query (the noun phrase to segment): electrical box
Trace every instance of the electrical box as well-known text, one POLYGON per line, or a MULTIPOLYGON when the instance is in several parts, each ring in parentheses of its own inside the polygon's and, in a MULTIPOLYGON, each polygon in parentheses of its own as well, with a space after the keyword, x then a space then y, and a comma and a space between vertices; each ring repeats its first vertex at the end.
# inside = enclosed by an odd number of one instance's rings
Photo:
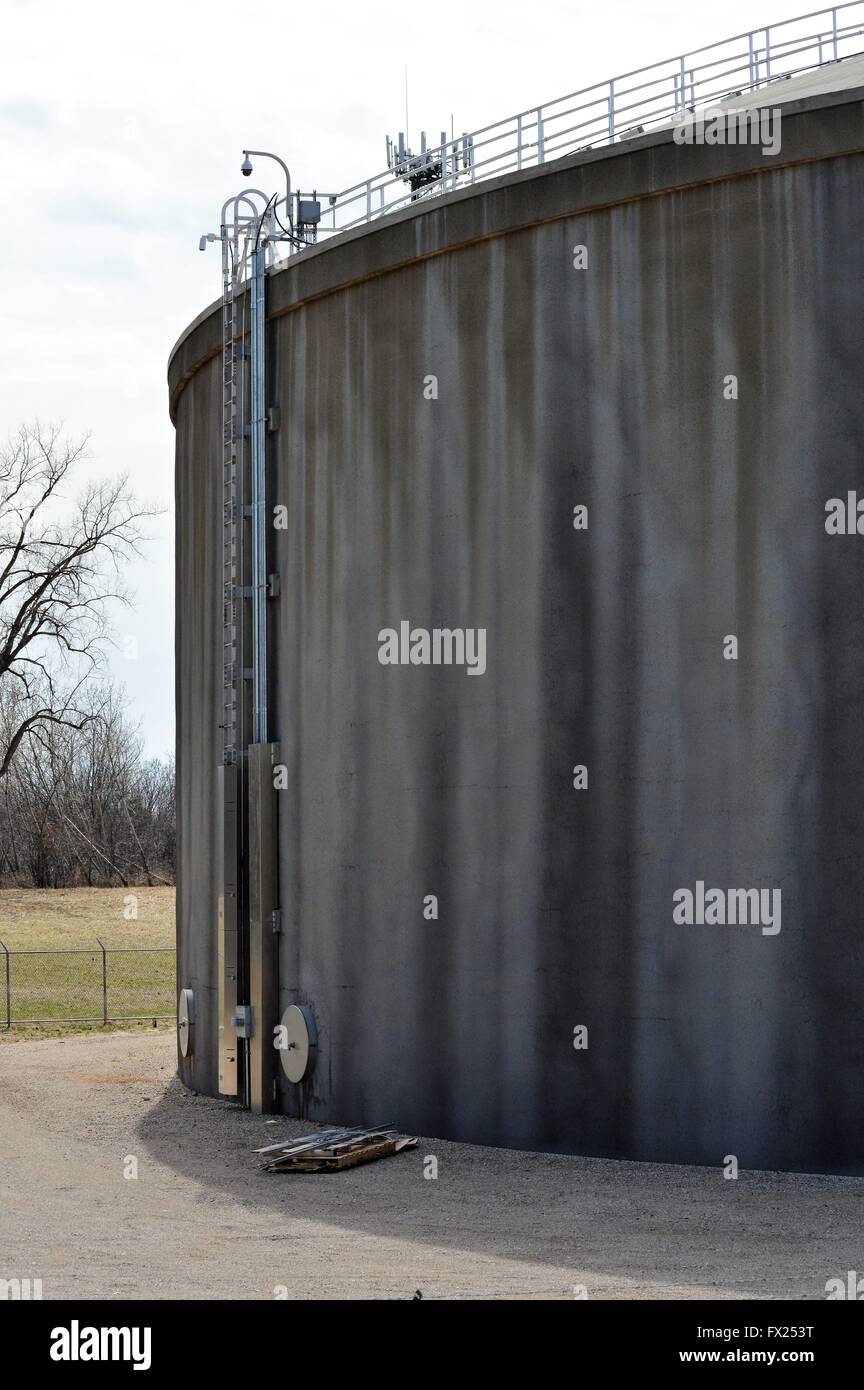
POLYGON ((231 1020, 237 1038, 250 1039, 254 1036, 254 1013, 252 1005, 237 1005, 234 1010, 231 1020))
POLYGON ((297 221, 300 226, 317 226, 321 218, 321 202, 314 199, 298 199, 297 210, 297 221))

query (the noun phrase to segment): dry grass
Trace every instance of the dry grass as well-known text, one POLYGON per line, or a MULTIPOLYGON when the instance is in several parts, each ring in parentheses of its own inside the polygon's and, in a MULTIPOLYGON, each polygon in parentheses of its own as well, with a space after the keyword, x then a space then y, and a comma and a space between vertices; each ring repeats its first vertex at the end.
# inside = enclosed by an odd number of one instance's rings
POLYGON ((10 950, 87 947, 99 939, 108 947, 174 946, 175 942, 175 890, 172 886, 129 888, 82 888, 47 890, 25 889, 0 889, 0 938, 10 950), (124 913, 127 897, 137 895, 137 920, 126 920, 124 913))
MULTIPOLYGON (((77 1023, 20 1025, 10 1030, 0 1028, 2 1041, 72 1032, 107 1031, 102 1025, 83 1022, 103 1013, 102 958, 96 946, 97 939, 109 949, 140 947, 174 948, 175 940, 175 889, 155 887, 44 890, 0 889, 0 939, 10 952, 86 950, 79 954, 10 956, 12 1018, 77 1019, 77 1023), (137 921, 125 918, 133 894, 137 899, 137 921)), ((157 954, 108 954, 108 1013, 122 1018, 149 1013, 173 1013, 175 986, 174 953, 157 954)), ((5 1022, 5 961, 0 951, 0 975, 4 980, 0 1014, 5 1022)), ((137 1026, 127 1021, 106 1028, 137 1026)))

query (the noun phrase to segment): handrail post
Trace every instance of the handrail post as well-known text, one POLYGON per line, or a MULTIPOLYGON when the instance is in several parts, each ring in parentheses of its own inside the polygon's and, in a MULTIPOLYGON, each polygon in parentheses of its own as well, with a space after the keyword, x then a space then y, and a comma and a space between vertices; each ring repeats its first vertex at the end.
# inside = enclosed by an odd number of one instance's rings
MULTIPOLYGON (((830 12, 831 27, 798 39, 779 38, 776 56, 772 50, 772 29, 785 27, 795 21, 786 20, 733 36, 737 47, 747 37, 746 53, 736 47, 733 67, 722 75, 744 86, 740 73, 746 64, 748 89, 756 91, 764 85, 779 80, 772 59, 778 60, 780 78, 811 67, 813 51, 817 53, 817 65, 840 60, 839 41, 855 31, 838 20, 838 11, 853 8, 853 0, 849 0, 799 18, 804 19, 818 17, 819 25, 830 12), (786 73, 792 55, 799 52, 808 54, 806 62, 786 73)), ((542 167, 546 161, 545 105, 541 105, 486 127, 476 134, 486 148, 508 142, 502 155, 485 153, 479 175, 473 152, 473 136, 464 131, 459 141, 452 130, 449 142, 442 131, 439 190, 456 189, 463 179, 472 184, 489 176, 502 159, 511 169, 510 157, 515 149, 515 169, 521 172, 532 161, 531 129, 536 120, 536 164, 542 167), (515 146, 508 145, 511 135, 515 133, 515 146)), ((641 120, 656 120, 653 104, 658 98, 640 95, 634 103, 629 98, 659 84, 664 104, 666 100, 666 80, 673 79, 673 112, 695 110, 702 86, 710 90, 714 68, 728 60, 710 56, 732 39, 703 46, 692 55, 684 54, 626 74, 627 79, 644 78, 636 87, 628 86, 622 115, 628 117, 622 125, 623 139, 641 120), (660 77, 646 78, 662 69, 660 77), (640 106, 644 99, 646 110, 644 116, 640 106)), ((577 131, 602 119, 597 111, 605 98, 599 94, 606 90, 608 143, 614 143, 617 133, 616 82, 626 80, 624 76, 599 82, 568 95, 567 100, 586 98, 572 110, 578 113, 591 107, 597 114, 588 121, 580 121, 572 128, 577 131)), ((389 168, 391 176, 384 185, 375 179, 357 183, 344 193, 353 208, 365 197, 365 220, 369 222, 386 211, 389 188, 411 180, 389 168)), ((337 230, 337 194, 331 200, 331 230, 337 230)), ((349 226, 364 221, 362 214, 347 215, 349 226)), ((567 129, 560 138, 552 132, 557 145, 566 146, 567 129)), ((227 255, 228 243, 223 228, 223 255, 227 255)), ((557 112, 563 97, 550 102, 557 112)), ((394 203, 401 206, 402 200, 396 196, 394 203)), ((559 119, 553 112, 553 123, 559 119)))
POLYGON ((5 954, 5 983, 6 1027, 7 1031, 11 1029, 11 998, 10 975, 10 954, 4 942, 0 939, 0 944, 5 954))
POLYGON ((104 945, 99 938, 96 938, 102 952, 102 975, 103 997, 103 1025, 107 1027, 108 1019, 108 991, 107 968, 107 953, 104 945))

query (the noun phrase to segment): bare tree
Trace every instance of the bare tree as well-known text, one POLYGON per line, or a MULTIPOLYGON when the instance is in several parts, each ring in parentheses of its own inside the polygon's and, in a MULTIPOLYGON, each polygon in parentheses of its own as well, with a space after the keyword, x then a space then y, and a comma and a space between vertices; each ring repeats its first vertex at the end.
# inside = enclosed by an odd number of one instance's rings
POLYGON ((23 426, 0 452, 0 681, 6 693, 0 753, 0 778, 6 775, 24 740, 51 725, 81 730, 96 716, 91 678, 102 662, 111 637, 109 611, 112 601, 130 602, 122 578, 122 568, 140 549, 143 522, 156 512, 135 502, 126 477, 88 482, 74 498, 64 491, 77 465, 85 459, 87 440, 73 441, 63 438, 57 428, 23 426))
MULTIPOLYGON (((81 885, 173 883, 175 876, 175 814, 173 762, 144 758, 140 736, 124 717, 124 691, 106 682, 91 682, 78 693, 78 705, 85 719, 81 729, 62 722, 48 722, 34 727, 22 743, 0 786, 0 882, 45 888, 81 885)), ((20 702, 11 716, 8 709, 10 691, 0 683, 0 739, 7 738, 10 725, 21 718, 20 702)))

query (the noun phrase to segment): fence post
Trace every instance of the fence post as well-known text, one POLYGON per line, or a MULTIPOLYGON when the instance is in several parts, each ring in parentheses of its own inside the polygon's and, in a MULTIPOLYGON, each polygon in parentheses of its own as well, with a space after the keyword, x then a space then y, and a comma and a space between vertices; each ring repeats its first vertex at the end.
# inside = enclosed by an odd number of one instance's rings
POLYGON ((4 941, 0 940, 0 945, 3 948, 5 960, 5 993, 6 1021, 5 1026, 7 1030, 11 1029, 11 998, 10 975, 10 955, 4 941))
POLYGON ((96 938, 102 952, 102 973, 103 995, 103 1026, 106 1026, 108 1022, 108 990, 107 967, 107 953, 104 945, 99 938, 96 938))

